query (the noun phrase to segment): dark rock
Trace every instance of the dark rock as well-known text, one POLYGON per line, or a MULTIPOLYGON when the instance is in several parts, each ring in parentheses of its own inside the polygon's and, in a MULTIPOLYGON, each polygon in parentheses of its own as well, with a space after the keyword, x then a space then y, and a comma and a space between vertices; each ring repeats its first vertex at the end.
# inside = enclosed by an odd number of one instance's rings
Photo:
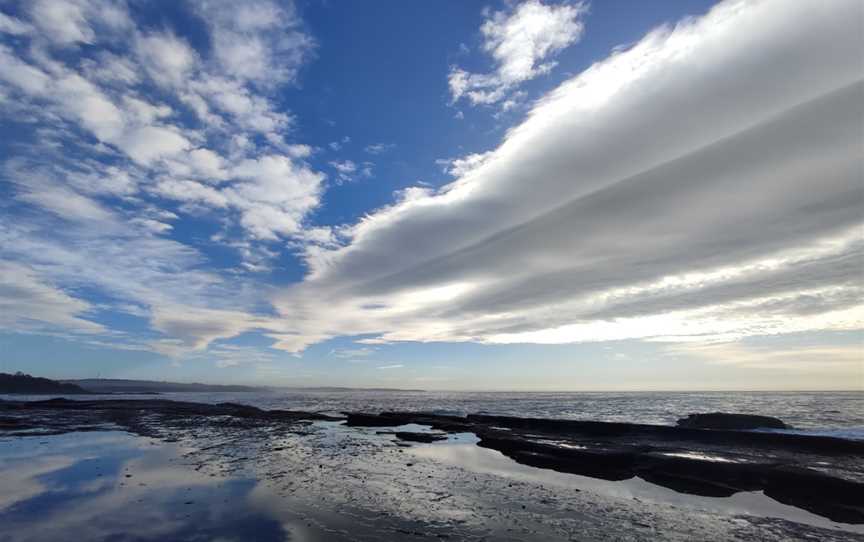
POLYGON ((624 449, 595 448, 590 450, 572 449, 507 435, 495 436, 484 435, 478 443, 479 446, 496 450, 522 464, 537 467, 613 481, 619 481, 631 478, 635 475, 634 468, 635 455, 632 450, 624 449))
POLYGON ((788 429, 789 427, 781 420, 773 417, 757 415, 726 413, 717 412, 713 413, 691 414, 677 421, 677 426, 687 428, 710 429, 739 430, 744 430, 765 428, 776 429, 788 429))
POLYGON ((857 524, 864 524, 864 484, 830 475, 808 468, 771 461, 727 462, 674 456, 654 451, 651 447, 622 445, 580 449, 568 448, 508 435, 500 438, 484 436, 478 446, 494 449, 522 464, 568 473, 615 481, 625 480, 637 476, 647 481, 682 493, 711 497, 729 497, 738 492, 763 490, 765 494, 781 502, 801 508, 835 521, 857 524))
POLYGON ((0 417, 0 429, 19 429, 26 428, 29 426, 21 420, 17 418, 7 417, 0 417))
POLYGON ((466 417, 443 415, 439 415, 420 412, 384 412, 380 414, 360 413, 346 413, 346 425, 364 427, 394 427, 411 423, 422 425, 428 425, 435 429, 443 431, 459 431, 470 430, 466 417))
POLYGON ((407 432, 398 431, 393 434, 400 440, 424 443, 430 443, 447 439, 447 435, 438 433, 407 432))
MULTIPOLYGON (((514 434, 527 433, 541 433, 545 435, 572 438, 609 441, 648 442, 664 443, 668 442, 685 443, 689 446, 700 445, 718 446, 723 448, 742 447, 770 450, 781 449, 797 452, 831 455, 864 454, 864 442, 833 437, 797 434, 714 430, 642 424, 572 420, 565 420, 484 415, 468 415, 461 431, 476 431, 477 427, 487 429, 494 427, 512 430, 514 434)), ((432 424, 434 428, 445 429, 432 424)))
POLYGON ((371 427, 391 427, 407 423, 391 417, 385 417, 381 415, 361 413, 345 413, 347 417, 346 421, 346 425, 350 426, 371 427))

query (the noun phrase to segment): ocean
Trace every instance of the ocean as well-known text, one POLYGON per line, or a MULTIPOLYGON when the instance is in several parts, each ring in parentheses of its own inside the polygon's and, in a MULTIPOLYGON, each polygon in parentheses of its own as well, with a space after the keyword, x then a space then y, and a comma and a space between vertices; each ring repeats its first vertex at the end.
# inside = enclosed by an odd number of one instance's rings
MULTIPOLYGON (((468 392, 355 390, 327 391, 294 389, 254 392, 222 393, 163 393, 158 398, 208 403, 233 402, 269 409, 282 409, 329 413, 349 412, 418 411, 457 415, 476 413, 529 417, 670 425, 690 413, 711 412, 728 412, 774 416, 801 432, 864 440, 864 391, 796 392, 755 391, 741 392, 468 392)), ((87 396, 87 398, 155 398, 151 395, 112 395, 108 396, 87 396)), ((24 396, 31 399, 45 399, 45 396, 24 396)))

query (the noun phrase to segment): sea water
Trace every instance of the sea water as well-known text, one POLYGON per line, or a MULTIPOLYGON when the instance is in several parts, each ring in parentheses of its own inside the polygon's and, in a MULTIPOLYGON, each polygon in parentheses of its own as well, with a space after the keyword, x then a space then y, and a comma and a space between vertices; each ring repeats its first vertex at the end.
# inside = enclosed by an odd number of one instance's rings
MULTIPOLYGON (((166 393, 159 395, 131 395, 87 396, 87 398, 157 398, 211 403, 234 402, 269 409, 283 409, 331 413, 348 412, 417 411, 457 415, 476 413, 546 418, 671 425, 689 413, 722 412, 754 414, 778 417, 797 431, 864 440, 864 391, 826 392, 773 392, 759 391, 737 392, 481 392, 347 390, 332 391, 291 389, 274 389, 257 392, 219 393, 166 393)), ((28 399, 44 399, 46 396, 22 396, 28 399)), ((83 396, 69 396, 79 399, 83 396)))

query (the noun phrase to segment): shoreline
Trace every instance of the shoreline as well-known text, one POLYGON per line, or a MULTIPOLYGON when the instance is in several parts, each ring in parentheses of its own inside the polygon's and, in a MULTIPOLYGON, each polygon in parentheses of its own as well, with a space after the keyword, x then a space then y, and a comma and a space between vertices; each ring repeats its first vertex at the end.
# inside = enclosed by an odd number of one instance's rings
POLYGON ((523 465, 606 480, 623 480, 636 477, 680 493, 708 497, 728 497, 740 492, 759 491, 779 502, 791 505, 837 522, 859 525, 864 522, 864 442, 828 437, 777 433, 698 429, 653 425, 604 422, 586 422, 484 415, 450 416, 417 412, 347 413, 341 416, 290 410, 267 410, 235 403, 212 404, 155 399, 88 399, 28 401, 0 400, 0 436, 45 435, 118 428, 142 436, 174 441, 178 432, 196 426, 213 426, 226 433, 252 428, 277 431, 296 431, 309 423, 325 421, 343 424, 347 428, 389 428, 396 439, 405 442, 433 442, 453 434, 470 433, 477 436, 479 447, 495 450, 523 465), (394 429, 405 426, 420 426, 419 430, 394 429))

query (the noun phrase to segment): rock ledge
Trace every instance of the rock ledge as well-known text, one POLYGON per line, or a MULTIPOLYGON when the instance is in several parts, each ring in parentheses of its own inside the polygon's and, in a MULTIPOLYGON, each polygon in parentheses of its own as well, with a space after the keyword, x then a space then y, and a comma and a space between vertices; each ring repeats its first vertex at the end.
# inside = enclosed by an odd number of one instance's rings
POLYGON ((740 430, 761 429, 790 429, 790 427, 781 420, 773 417, 757 415, 716 412, 712 413, 703 413, 691 414, 684 418, 677 420, 677 427, 704 429, 740 430))

